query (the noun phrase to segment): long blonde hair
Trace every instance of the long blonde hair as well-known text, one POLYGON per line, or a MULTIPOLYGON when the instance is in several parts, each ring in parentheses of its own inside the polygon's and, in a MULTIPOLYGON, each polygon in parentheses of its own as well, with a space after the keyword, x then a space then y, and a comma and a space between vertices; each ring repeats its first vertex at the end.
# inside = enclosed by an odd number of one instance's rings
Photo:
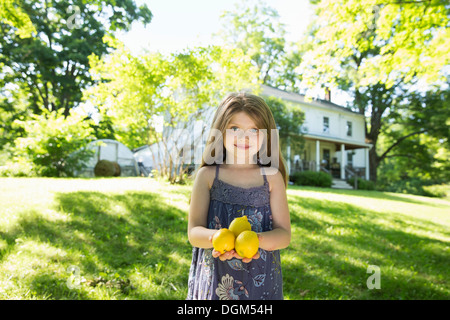
MULTIPOLYGON (((201 168, 206 166, 217 165, 216 161, 210 164, 205 162, 206 156, 215 157, 215 150, 222 148, 223 160, 225 162, 226 153, 225 148, 223 143, 223 139, 217 139, 212 134, 214 128, 222 133, 222 137, 225 135, 226 129, 232 117, 237 113, 244 112, 253 119, 259 129, 267 129, 267 135, 266 148, 262 151, 267 157, 271 157, 273 151, 278 153, 278 169, 283 177, 285 185, 287 188, 288 177, 285 162, 281 152, 280 143, 277 143, 279 150, 271 150, 272 142, 272 132, 277 129, 273 115, 270 109, 266 103, 261 97, 245 92, 229 93, 221 103, 215 113, 212 123, 211 129, 202 158, 201 165, 191 174, 194 180, 197 173, 201 168), (221 146, 217 144, 222 144, 221 146)), ((258 163, 262 166, 269 167, 274 165, 269 162, 268 164, 258 163)), ((261 157, 260 150, 257 154, 258 159, 261 157)))

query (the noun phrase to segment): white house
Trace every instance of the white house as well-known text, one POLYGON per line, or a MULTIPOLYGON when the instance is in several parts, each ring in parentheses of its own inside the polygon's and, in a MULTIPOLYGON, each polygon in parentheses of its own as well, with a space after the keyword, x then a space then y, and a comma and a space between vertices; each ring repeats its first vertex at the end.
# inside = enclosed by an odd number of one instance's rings
MULTIPOLYGON (((292 155, 293 163, 288 162, 288 170, 290 174, 296 171, 308 170, 323 171, 330 173, 334 178, 346 179, 350 175, 357 174, 369 180, 369 161, 368 152, 372 145, 365 142, 364 116, 326 100, 320 100, 306 101, 305 96, 300 94, 288 92, 268 86, 262 85, 260 96, 265 97, 276 97, 282 99, 287 104, 301 109, 305 115, 305 121, 301 127, 301 131, 306 141, 303 153, 299 155, 292 155)), ((164 128, 164 134, 168 137, 166 145, 168 150, 172 149, 177 144, 176 155, 181 149, 188 150, 182 155, 193 161, 184 161, 184 163, 192 163, 199 164, 199 157, 203 152, 216 106, 208 109, 200 119, 182 124, 176 129, 176 135, 173 128, 164 128)), ((161 155, 161 144, 137 148, 134 155, 137 161, 144 164, 147 169, 158 168, 160 161, 167 161, 167 157, 161 155)), ((288 146, 287 155, 291 154, 288 146)))
MULTIPOLYGON (((303 154, 294 156, 294 170, 313 170, 318 171, 323 170, 340 179, 345 179, 351 171, 361 175, 369 181, 369 158, 368 151, 373 146, 365 141, 365 120, 363 115, 335 104, 328 100, 321 100, 305 101, 305 96, 300 94, 287 92, 282 90, 263 85, 261 95, 280 98, 285 102, 298 107, 305 113, 305 119, 301 129, 306 142, 303 154)), ((292 164, 288 163, 290 172, 292 172, 292 164)))

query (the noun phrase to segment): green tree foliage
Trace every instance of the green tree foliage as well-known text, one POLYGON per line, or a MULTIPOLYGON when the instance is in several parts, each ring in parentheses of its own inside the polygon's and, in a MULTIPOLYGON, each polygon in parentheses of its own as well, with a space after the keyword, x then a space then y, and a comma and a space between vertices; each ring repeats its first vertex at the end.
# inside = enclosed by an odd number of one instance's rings
POLYGON ((74 176, 75 172, 82 169, 86 160, 92 155, 92 152, 84 148, 87 144, 94 139, 93 130, 88 121, 84 121, 84 116, 77 114, 73 111, 70 112, 69 116, 65 117, 62 110, 55 112, 51 112, 46 110, 40 115, 32 115, 31 120, 23 121, 16 120, 25 132, 24 137, 16 138, 15 145, 12 149, 14 162, 19 163, 26 163, 33 169, 29 171, 39 176, 49 176, 53 177, 70 176, 74 176))
POLYGON ((388 89, 401 79, 405 82, 412 81, 416 76, 429 83, 443 79, 442 67, 450 63, 450 44, 447 40, 450 36, 448 25, 450 9, 446 0, 410 1, 348 0, 343 2, 334 0, 311 1, 317 4, 316 9, 317 19, 314 25, 314 48, 303 57, 304 66, 308 66, 309 75, 304 80, 316 82, 319 78, 321 84, 330 83, 338 84, 337 79, 342 78, 342 72, 346 72, 348 77, 358 86, 366 86, 384 83, 388 89), (351 65, 353 69, 342 68, 346 64, 351 65))
POLYGON ((448 160, 450 156, 450 89, 440 89, 422 93, 413 93, 406 97, 399 105, 397 112, 390 122, 383 127, 379 148, 385 151, 381 154, 382 160, 380 167, 379 179, 378 183, 381 188, 391 191, 405 192, 425 195, 428 193, 423 189, 424 185, 438 184, 450 181, 450 166, 448 160))
MULTIPOLYGON (((144 5, 138 7, 133 0, 107 1, 94 0, 90 1, 76 0, 63 1, 51 0, 41 1, 22 0, 14 3, 14 11, 3 12, 0 27, 0 66, 2 73, 1 79, 3 83, 0 93, 13 100, 17 91, 24 91, 28 96, 28 107, 36 114, 40 114, 43 109, 54 111, 62 109, 65 116, 69 116, 69 111, 80 103, 83 89, 93 84, 89 71, 89 63, 88 56, 92 54, 102 55, 110 51, 107 43, 103 42, 104 35, 119 30, 129 30, 133 21, 141 21, 145 24, 149 23, 152 17, 150 10, 144 5), (22 32, 16 32, 28 24, 25 15, 29 17, 35 30, 30 37, 21 38, 22 32), (19 17, 17 22, 11 23, 12 16, 19 17)), ((6 0, 2 0, 2 4, 10 9, 12 5, 6 0)))
POLYGON ((294 91, 299 91, 297 86, 299 75, 293 71, 300 62, 300 55, 298 51, 294 50, 288 50, 285 38, 286 33, 285 26, 280 20, 280 17, 277 11, 262 1, 258 1, 252 6, 246 2, 236 6, 234 10, 230 11, 226 11, 221 15, 222 27, 218 34, 225 46, 229 46, 240 49, 250 57, 252 62, 257 68, 259 72, 259 78, 262 83, 284 89, 294 91))
POLYGON ((290 153, 291 155, 300 154, 304 146, 304 140, 300 132, 300 128, 304 120, 304 114, 298 106, 290 105, 278 98, 273 97, 265 98, 265 99, 272 112, 279 131, 281 149, 286 160, 288 160, 287 153, 287 146, 289 145, 291 149, 290 153))
POLYGON ((21 1, 7 0, 0 0, 0 22, 7 24, 17 29, 16 32, 17 35, 22 38, 30 37, 32 33, 36 31, 28 15, 22 10, 18 4, 21 1))
POLYGON ((27 94, 22 91, 17 91, 14 99, 0 95, 0 149, 11 144, 16 138, 24 134, 24 129, 14 121, 16 120, 23 120, 31 116, 32 112, 28 107, 28 98, 27 94))

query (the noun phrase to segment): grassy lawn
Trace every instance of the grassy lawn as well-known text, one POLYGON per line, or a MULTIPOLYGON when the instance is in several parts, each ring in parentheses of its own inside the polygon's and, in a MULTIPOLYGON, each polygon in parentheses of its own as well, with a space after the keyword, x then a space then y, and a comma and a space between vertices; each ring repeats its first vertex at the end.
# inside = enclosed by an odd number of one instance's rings
MULTIPOLYGON (((144 178, 87 179, 28 179, 0 178, 0 299, 185 299, 191 255, 191 248, 186 236, 188 203, 191 186, 172 186, 166 183, 144 178)), ((446 200, 372 191, 339 190, 299 187, 289 187, 288 194, 293 234, 291 244, 282 254, 285 299, 450 299, 449 275, 450 257, 450 202, 446 200), (377 265, 380 269, 381 289, 367 289, 368 265, 377 265)))

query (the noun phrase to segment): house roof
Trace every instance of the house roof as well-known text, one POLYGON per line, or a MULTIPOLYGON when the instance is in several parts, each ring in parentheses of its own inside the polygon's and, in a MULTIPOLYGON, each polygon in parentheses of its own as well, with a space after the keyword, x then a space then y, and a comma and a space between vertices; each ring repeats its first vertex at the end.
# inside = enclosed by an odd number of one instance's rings
POLYGON ((266 85, 261 86, 262 91, 262 95, 278 97, 284 100, 315 106, 320 108, 333 109, 350 113, 353 115, 364 116, 359 113, 349 109, 326 100, 318 99, 314 99, 311 101, 306 101, 305 95, 297 93, 289 92, 276 88, 266 85))

